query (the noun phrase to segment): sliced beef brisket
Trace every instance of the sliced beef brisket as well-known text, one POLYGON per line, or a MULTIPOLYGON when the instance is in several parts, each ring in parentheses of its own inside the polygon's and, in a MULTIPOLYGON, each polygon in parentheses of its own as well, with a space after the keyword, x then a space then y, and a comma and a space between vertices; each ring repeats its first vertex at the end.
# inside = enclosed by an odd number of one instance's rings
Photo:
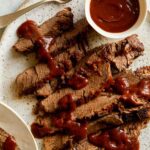
MULTIPOLYGON (((69 29, 73 26, 73 15, 70 8, 65 8, 65 9, 59 12, 53 17, 45 22, 39 27, 39 31, 41 34, 42 35, 47 35, 51 37, 55 37, 61 34, 65 31, 69 29)), ((17 50, 17 51, 22 53, 31 51, 33 47, 33 42, 31 40, 22 38, 14 45, 14 49, 17 50)))
POLYGON ((53 39, 55 40, 50 44, 49 48, 49 52, 50 52, 52 56, 55 56, 62 51, 68 49, 70 47, 79 40, 79 42, 82 41, 84 41, 84 39, 81 39, 80 36, 82 37, 82 34, 85 35, 89 29, 90 27, 86 20, 87 19, 82 19, 80 20, 76 23, 72 29, 59 36, 53 39))
MULTIPOLYGON (((137 140, 141 130, 141 129, 145 128, 145 123, 147 122, 147 118, 149 118, 150 116, 150 109, 148 108, 140 108, 142 109, 133 110, 129 110, 130 113, 129 114, 125 112, 123 113, 125 114, 131 118, 129 122, 129 120, 124 120, 123 122, 123 115, 119 114, 111 114, 107 116, 100 118, 97 120, 93 122, 88 124, 87 129, 87 135, 90 136, 91 134, 102 133, 111 129, 111 128, 115 128, 117 127, 122 130, 126 133, 129 139, 137 138, 137 140), (142 118, 134 119, 137 118, 138 114, 142 114, 143 110, 144 111, 147 113, 143 113, 147 115, 144 115, 142 118), (115 120, 121 120, 119 121, 113 121, 115 120), (134 122, 134 123, 131 122, 135 121, 134 122)), ((50 149, 59 150, 65 149, 72 150, 74 149, 79 150, 98 150, 98 147, 91 144, 85 139, 76 143, 72 137, 71 136, 63 135, 54 135, 56 136, 45 137, 44 140, 44 147, 46 150, 50 149), (53 141, 54 138, 56 143, 54 144, 50 142, 51 143, 47 142, 51 140, 53 141), (58 139, 58 144, 56 144, 57 142, 58 139), (67 140, 62 140, 65 139, 67 140), (61 142, 61 146, 60 144, 61 142), (59 146, 56 146, 57 145, 59 146)))

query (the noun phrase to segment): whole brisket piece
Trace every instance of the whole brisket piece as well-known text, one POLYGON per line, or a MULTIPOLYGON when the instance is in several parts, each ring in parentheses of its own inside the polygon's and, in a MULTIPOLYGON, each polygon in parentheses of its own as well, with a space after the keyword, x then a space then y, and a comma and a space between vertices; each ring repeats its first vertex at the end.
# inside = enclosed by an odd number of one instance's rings
POLYGON ((20 150, 20 149, 15 141, 14 137, 13 137, 10 135, 5 131, 1 128, 0 129, 0 150, 5 150, 10 149, 10 145, 12 149, 13 150, 20 150))
MULTIPOLYGON (((56 37, 61 34, 65 31, 69 29, 73 26, 73 15, 70 8, 65 8, 65 9, 59 12, 53 17, 50 19, 46 21, 41 25, 39 27, 39 31, 43 36, 46 35, 52 37, 56 37)), ((24 52, 28 52, 32 51, 33 46, 33 42, 32 41, 28 39, 20 38, 16 44, 14 45, 14 49, 19 52, 24 53, 24 52)))

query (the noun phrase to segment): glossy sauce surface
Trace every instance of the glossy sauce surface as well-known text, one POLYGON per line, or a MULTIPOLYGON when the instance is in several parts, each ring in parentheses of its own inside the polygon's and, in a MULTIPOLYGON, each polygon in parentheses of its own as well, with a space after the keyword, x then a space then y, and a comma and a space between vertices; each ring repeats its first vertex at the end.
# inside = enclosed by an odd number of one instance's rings
POLYGON ((27 20, 27 21, 20 25, 20 26, 17 31, 18 38, 19 37, 25 38, 28 39, 32 39, 30 40, 34 39, 38 39, 41 35, 38 30, 38 26, 37 26, 36 22, 35 22, 31 20, 27 20))
POLYGON ((88 79, 85 77, 79 74, 76 74, 72 76, 68 81, 68 83, 73 89, 78 90, 79 90, 87 86, 88 82, 88 79))
POLYGON ((10 136, 8 136, 2 147, 2 150, 15 150, 17 145, 16 144, 16 143, 12 137, 10 136))
POLYGON ((31 129, 33 136, 34 134, 34 137, 38 138, 42 138, 49 135, 51 132, 51 130, 50 129, 39 125, 39 124, 34 123, 31 125, 31 129))
POLYGON ((133 26, 138 19, 140 10, 139 3, 139 1, 137 0, 91 0, 90 9, 91 16, 94 22, 100 27, 104 30, 106 31, 115 33, 120 32, 126 31, 128 29, 133 26))
POLYGON ((139 150, 139 143, 137 139, 131 140, 130 140, 124 131, 120 129, 116 128, 114 128, 114 129, 106 131, 105 131, 102 133, 98 135, 94 134, 90 135, 88 138, 90 143, 98 147, 104 148, 106 150, 139 150))

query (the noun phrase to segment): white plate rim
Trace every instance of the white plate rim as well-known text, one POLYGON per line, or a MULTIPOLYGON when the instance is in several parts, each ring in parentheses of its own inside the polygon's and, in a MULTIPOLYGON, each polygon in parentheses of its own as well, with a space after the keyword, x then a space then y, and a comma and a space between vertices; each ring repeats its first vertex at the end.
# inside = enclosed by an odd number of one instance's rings
POLYGON ((29 128, 26 124, 24 120, 15 112, 12 108, 4 103, 5 102, 0 101, 0 105, 6 109, 10 112, 15 116, 16 116, 16 117, 22 124, 27 130, 30 136, 31 136, 31 140, 32 139, 36 150, 38 150, 38 147, 34 138, 29 128))

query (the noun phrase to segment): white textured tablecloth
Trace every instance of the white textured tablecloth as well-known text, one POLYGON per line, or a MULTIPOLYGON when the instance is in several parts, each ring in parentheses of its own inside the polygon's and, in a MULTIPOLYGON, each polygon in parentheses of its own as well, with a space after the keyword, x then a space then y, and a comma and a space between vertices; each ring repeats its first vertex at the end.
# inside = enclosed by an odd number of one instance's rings
MULTIPOLYGON (((10 13, 16 10, 25 0, 0 0, 0 16, 10 13)), ((3 32, 4 29, 0 29, 0 39, 1 37, 1 36, 3 32)))
MULTIPOLYGON (((28 1, 34 1, 34 2, 37 0, 0 0, 0 16, 6 14, 10 13, 14 11, 22 4, 27 2, 28 1)), ((4 30, 5 29, 0 29, 0 39, 2 35, 2 34, 4 30)), ((150 9, 150 0, 147 0, 149 5, 149 11, 150 9)))

